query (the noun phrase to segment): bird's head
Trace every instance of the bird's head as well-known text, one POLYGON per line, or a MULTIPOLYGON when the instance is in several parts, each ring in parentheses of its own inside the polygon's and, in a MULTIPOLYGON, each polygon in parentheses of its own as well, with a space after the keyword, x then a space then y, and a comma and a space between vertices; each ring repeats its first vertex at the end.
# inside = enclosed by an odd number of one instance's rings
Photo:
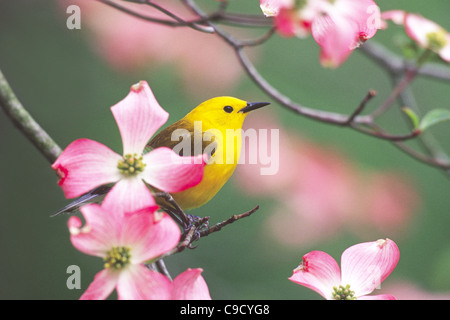
POLYGON ((229 129, 238 129, 242 128, 244 120, 250 111, 263 107, 270 104, 266 102, 248 102, 232 97, 223 96, 225 97, 219 97, 213 98, 202 103, 192 110, 187 116, 191 121, 201 121, 205 124, 207 128, 213 128, 223 130, 224 128, 229 129))

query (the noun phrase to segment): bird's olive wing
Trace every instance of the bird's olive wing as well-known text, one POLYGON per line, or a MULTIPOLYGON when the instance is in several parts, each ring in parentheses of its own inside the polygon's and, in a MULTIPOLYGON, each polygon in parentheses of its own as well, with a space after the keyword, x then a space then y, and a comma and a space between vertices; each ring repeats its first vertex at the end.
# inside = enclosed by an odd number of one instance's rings
POLYGON ((206 136, 204 140, 205 133, 194 130, 194 125, 190 122, 182 119, 164 129, 151 140, 147 145, 148 148, 154 149, 160 147, 168 147, 172 149, 181 156, 196 156, 205 152, 205 150, 213 156, 216 143, 213 135, 210 139, 206 136))

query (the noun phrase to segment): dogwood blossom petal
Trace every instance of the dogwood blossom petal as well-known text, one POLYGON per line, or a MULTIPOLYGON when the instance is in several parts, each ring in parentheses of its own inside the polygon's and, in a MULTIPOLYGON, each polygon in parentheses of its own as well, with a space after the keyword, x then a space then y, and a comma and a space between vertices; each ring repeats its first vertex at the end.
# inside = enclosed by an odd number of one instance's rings
POLYGON ((146 145, 155 132, 167 121, 169 115, 159 104, 153 94, 147 82, 142 81, 137 84, 133 85, 128 95, 121 101, 110 108, 112 112, 119 128, 123 144, 123 154, 142 154, 146 145))
POLYGON ((388 10, 390 11, 385 11, 381 13, 381 19, 384 20, 390 20, 396 24, 399 25, 404 25, 405 15, 406 17, 406 12, 402 10, 388 10))
POLYGON ((380 295, 367 295, 359 297, 358 296, 358 300, 397 300, 394 296, 387 294, 384 294, 380 295))
POLYGON ((334 10, 347 19, 353 21, 357 26, 356 28, 357 32, 356 36, 362 38, 363 41, 373 37, 376 34, 377 30, 381 28, 381 16, 380 9, 373 0, 337 0, 334 6, 334 10))
POLYGON ((84 227, 81 221, 77 216, 71 216, 68 222, 68 226, 71 236, 71 243, 79 250, 87 254, 97 256, 103 258, 107 250, 109 250, 113 244, 117 245, 119 241, 120 224, 115 220, 115 216, 108 211, 104 210, 99 204, 89 204, 84 206, 80 209, 85 220, 84 227))
POLYGON ((175 300, 211 300, 211 299, 208 287, 204 279, 201 275, 204 269, 199 268, 195 269, 188 269, 184 272, 177 276, 174 280, 172 284, 172 299, 175 300))
POLYGON ((52 165, 52 169, 56 171, 60 178, 58 183, 61 187, 66 197, 71 198, 77 197, 101 185, 116 181, 120 179, 120 174, 117 168, 117 163, 122 157, 104 145, 95 141, 88 139, 78 139, 73 142, 66 148, 52 165))
MULTIPOLYGON (((390 20, 399 25, 403 25, 408 36, 417 43, 420 47, 429 49, 439 54, 444 61, 450 62, 450 33, 436 23, 418 14, 411 13, 400 10, 392 10, 381 13, 381 17, 383 20, 390 20)), ((383 21, 385 25, 387 25, 385 21, 383 21)))
POLYGON ((294 4, 294 0, 260 0, 260 7, 263 12, 265 16, 277 16, 279 13, 281 8, 285 7, 289 7, 293 5, 294 4))
POLYGON ((126 213, 127 212, 133 212, 148 207, 155 206, 155 201, 149 189, 141 179, 134 177, 131 178, 125 178, 116 183, 103 200, 103 207, 108 210, 113 211, 126 213))
POLYGON ((444 60, 448 62, 450 62, 450 33, 447 33, 446 38, 446 44, 439 52, 440 57, 444 60))
POLYGON ((168 192, 179 192, 194 186, 201 182, 203 175, 204 167, 206 163, 204 155, 199 155, 195 157, 182 157, 176 154, 172 149, 165 147, 160 147, 144 155, 143 160, 146 165, 146 169, 143 173, 143 179, 149 184, 161 190, 168 192))
POLYGON ((120 273, 117 284, 117 292, 119 300, 166 300, 170 299, 171 282, 167 277, 155 271, 150 270, 144 266, 139 264, 135 264, 128 267, 127 269, 120 273))
POLYGON ((307 287, 315 291, 327 299, 331 299, 333 287, 340 285, 340 270, 338 264, 331 256, 324 252, 320 251, 313 251, 303 256, 303 262, 293 271, 293 275, 288 279, 294 282, 307 287))
POLYGON ((278 33, 286 37, 296 36, 300 38, 306 38, 310 34, 311 30, 311 24, 314 18, 314 16, 308 19, 307 15, 308 11, 304 10, 301 11, 301 17, 299 17, 299 12, 288 8, 281 8, 278 14, 274 20, 275 27, 278 33))
POLYGON ((421 47, 429 49, 439 54, 442 59, 450 63, 450 34, 438 24, 430 20, 429 20, 418 14, 407 13, 405 17, 405 30, 409 37, 418 43, 421 47))
POLYGON ((344 251, 341 258, 342 284, 350 284, 352 289, 357 297, 359 297, 370 293, 385 280, 394 269, 398 262, 399 258, 399 250, 396 243, 389 239, 357 244, 349 248, 344 251))
POLYGON ((93 281, 82 295, 79 300, 105 300, 112 292, 116 286, 119 276, 119 272, 111 270, 105 269, 97 273, 93 281))
POLYGON ((407 13, 405 17, 405 29, 408 36, 417 42, 420 46, 425 47, 429 47, 429 40, 427 36, 428 34, 443 31, 443 28, 436 23, 432 21, 425 18, 419 14, 407 13))
POLYGON ((321 46, 320 61, 323 66, 334 68, 342 64, 348 57, 351 53, 355 43, 356 25, 351 21, 339 15, 333 13, 330 15, 323 15, 315 19, 312 24, 311 29, 312 34, 316 42, 321 46))
POLYGON ((132 248, 131 257, 131 262, 135 264, 142 263, 148 260, 155 258, 172 249, 177 245, 181 237, 181 233, 177 225, 166 213, 160 212, 155 212, 157 207, 150 207, 139 211, 127 214, 122 225, 122 235, 120 241, 121 245, 132 248))
POLYGON ((376 32, 381 26, 380 12, 378 6, 371 0, 336 0, 333 4, 327 3, 322 3, 322 13, 318 14, 312 23, 311 30, 313 36, 316 41, 321 47, 321 56, 320 60, 323 65, 329 67, 336 67, 342 64, 348 57, 354 49, 367 40, 374 36, 376 32))

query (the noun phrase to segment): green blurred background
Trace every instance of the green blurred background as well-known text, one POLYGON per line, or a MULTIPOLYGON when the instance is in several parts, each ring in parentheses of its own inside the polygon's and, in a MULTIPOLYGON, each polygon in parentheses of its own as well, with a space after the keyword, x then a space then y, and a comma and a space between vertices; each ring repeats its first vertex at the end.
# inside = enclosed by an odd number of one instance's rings
MULTIPOLYGON (((233 178, 210 203, 192 213, 199 216, 212 215, 211 222, 215 223, 259 205, 261 209, 255 214, 197 242, 198 247, 167 258, 166 263, 173 277, 189 267, 202 267, 213 299, 317 299, 319 295, 287 280, 303 255, 312 250, 325 250, 338 260, 343 250, 355 243, 389 237, 398 244, 401 254, 399 265, 386 282, 408 281, 429 292, 450 293, 450 211, 449 180, 444 174, 405 155, 389 143, 362 135, 349 130, 322 124, 296 116, 274 103, 271 107, 285 128, 298 131, 308 139, 338 148, 362 169, 395 171, 409 176, 420 193, 421 201, 414 213, 412 223, 408 223, 400 233, 381 233, 369 238, 343 231, 331 239, 296 247, 283 245, 275 241, 263 226, 276 204, 271 199, 254 197, 244 194, 233 178)), ((170 114, 170 124, 200 102, 216 95, 231 95, 258 101, 271 100, 243 75, 233 88, 216 88, 196 97, 185 90, 175 64, 129 73, 115 71, 97 54, 88 40, 88 31, 82 23, 82 30, 67 30, 65 11, 54 1, 30 0, 0 1, 0 68, 25 107, 62 148, 77 138, 85 137, 99 141, 117 151, 121 150, 120 136, 109 108, 127 94, 131 84, 145 79, 149 82, 159 102, 170 114)), ((48 162, 0 111, 0 291, 0 299, 77 299, 102 267, 101 259, 82 254, 71 245, 67 228, 67 216, 49 217, 53 212, 68 203, 56 183, 57 179, 48 162), (74 264, 81 267, 82 290, 70 290, 66 288, 67 267, 74 264)), ((283 92, 304 105, 346 113, 350 113, 370 88, 377 90, 378 94, 373 103, 380 103, 388 95, 391 83, 386 74, 360 52, 355 52, 343 66, 335 70, 323 69, 318 62, 318 47, 311 38, 304 40, 279 38, 276 34, 270 41, 256 51, 257 64, 264 76, 283 92)), ((450 30, 448 15, 450 4, 439 0, 426 1, 414 0, 393 1, 381 0, 377 4, 384 10, 399 8, 419 12, 450 30)), ((450 107, 450 84, 421 78, 413 84, 418 104, 425 110, 450 107)), ((255 0, 231 1, 231 11, 260 14, 259 2, 255 0)), ((450 126, 444 124, 432 129, 433 134, 450 153, 450 126)), ((377 34, 374 40, 389 45, 399 29, 392 28, 377 34)), ((399 132, 398 120, 384 118, 384 124, 399 132)), ((211 70, 211 77, 219 77, 211 70)))

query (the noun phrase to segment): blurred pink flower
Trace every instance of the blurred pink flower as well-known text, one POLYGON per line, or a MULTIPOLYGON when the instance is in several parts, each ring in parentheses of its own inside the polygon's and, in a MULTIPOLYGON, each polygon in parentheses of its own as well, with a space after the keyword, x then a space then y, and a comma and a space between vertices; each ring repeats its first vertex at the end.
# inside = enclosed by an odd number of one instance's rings
POLYGON ((124 214, 121 210, 107 210, 97 204, 89 204, 80 209, 86 222, 84 226, 78 217, 71 216, 68 223, 72 243, 76 248, 84 253, 102 258, 105 262, 103 270, 98 273, 80 299, 85 300, 97 300, 106 299, 115 288, 119 299, 171 299, 171 281, 157 272, 149 270, 143 263, 159 256, 174 248, 177 244, 181 234, 177 225, 167 214, 155 211, 157 207, 150 207, 134 212, 124 214))
POLYGON ((269 17, 272 16, 277 16, 282 8, 289 7, 293 5, 293 0, 260 0, 260 7, 264 14, 264 15, 269 17))
POLYGON ((404 280, 402 281, 398 281, 392 282, 386 285, 383 285, 380 291, 383 292, 389 292, 395 296, 397 300, 450 300, 450 292, 435 292, 427 291, 421 288, 416 284, 404 280))
POLYGON ((288 36, 297 36, 304 39, 310 32, 321 48, 320 62, 323 66, 335 68, 341 65, 346 60, 353 50, 369 39, 373 37, 380 27, 380 10, 373 0, 308 0, 299 2, 294 0, 260 0, 260 5, 264 14, 268 16, 275 16, 275 26, 281 35, 288 36))
MULTIPOLYGON (((398 173, 362 170, 346 156, 332 147, 319 145, 292 131, 284 130, 271 113, 262 112, 245 123, 250 128, 258 130, 262 128, 270 130, 276 128, 280 129, 279 140, 279 169, 277 174, 266 176, 259 174, 263 163, 238 165, 234 180, 242 191, 255 197, 271 198, 275 200, 273 211, 265 223, 266 230, 282 243, 294 246, 305 245, 334 236, 345 229, 359 235, 375 234, 404 230, 416 208, 420 203, 420 197, 409 178, 398 173)), ((242 154, 247 154, 251 148, 244 143, 245 152, 242 154)))
POLYGON ((350 218, 359 225, 359 230, 354 227, 354 232, 361 232, 365 234, 381 231, 385 233, 398 231, 399 227, 404 226, 411 220, 412 214, 420 204, 420 197, 410 178, 397 172, 373 172, 365 175, 361 182, 361 197, 359 197, 359 210, 353 210, 354 215, 350 218))
POLYGON ((202 180, 205 163, 202 154, 198 157, 181 157, 169 148, 161 147, 144 154, 144 148, 154 133, 167 121, 168 113, 163 110, 155 98, 147 82, 143 81, 132 86, 129 94, 121 101, 115 105, 111 109, 120 131, 123 144, 123 157, 102 144, 88 139, 79 139, 71 143, 61 154, 51 167, 60 175, 59 184, 68 198, 78 197, 96 187, 110 183, 115 183, 114 187, 109 191, 104 200, 105 207, 113 208, 117 211, 119 206, 125 213, 156 204, 146 183, 166 192, 179 192, 196 185, 202 180))
POLYGON ((399 258, 399 250, 396 244, 391 239, 381 240, 357 244, 345 250, 342 255, 341 260, 341 270, 337 263, 331 256, 324 252, 320 251, 313 251, 303 256, 302 262, 294 271, 289 280, 314 290, 326 299, 331 300, 353 300, 357 299, 372 300, 392 300, 396 299, 392 295, 386 294, 369 296, 391 273, 397 265, 399 258))
MULTIPOLYGON (((381 18, 386 21, 389 20, 399 25, 403 25, 408 36, 417 43, 420 47, 425 48, 437 53, 444 61, 450 62, 450 33, 436 23, 420 15, 399 10, 385 11, 381 14, 381 18)), ((383 26, 386 27, 386 22, 383 26)))
MULTIPOLYGON (((168 65, 175 69, 182 80, 182 84, 188 93, 196 95, 214 92, 220 93, 229 88, 233 87, 243 73, 231 49, 219 39, 214 36, 193 30, 187 27, 174 28, 142 20, 105 5, 96 1, 88 0, 78 0, 76 4, 81 8, 82 16, 82 29, 86 28, 91 34, 91 44, 94 48, 112 67, 121 72, 134 72, 144 70, 155 70, 158 66, 168 65)), ((171 18, 148 6, 120 1, 120 5, 147 16, 167 20, 171 18)), ((193 14, 184 8, 179 1, 166 0, 158 2, 163 7, 187 20, 196 18, 193 14)), ((73 1, 63 0, 59 3, 65 10, 73 1)))

